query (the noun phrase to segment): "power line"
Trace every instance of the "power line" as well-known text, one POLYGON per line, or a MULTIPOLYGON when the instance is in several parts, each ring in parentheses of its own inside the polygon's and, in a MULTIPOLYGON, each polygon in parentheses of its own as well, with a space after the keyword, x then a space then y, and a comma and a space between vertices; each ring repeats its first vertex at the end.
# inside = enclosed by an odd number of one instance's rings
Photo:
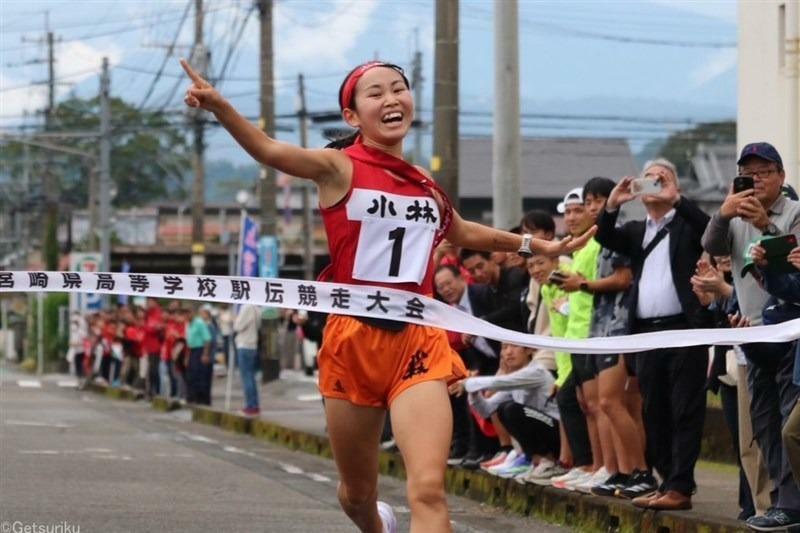
POLYGON ((212 84, 215 85, 221 82, 224 78, 225 72, 230 61, 232 55, 238 46, 251 15, 255 9, 255 4, 253 4, 242 19, 239 31, 230 45, 222 66, 217 76, 213 79, 212 84))
POLYGON ((164 58, 144 97, 138 107, 138 111, 142 109, 151 95, 161 77, 165 67, 171 56, 176 45, 182 29, 188 15, 192 2, 191 0, 188 0, 181 19, 172 42, 169 46, 165 53, 164 58))
MULTIPOLYGON (((734 41, 689 41, 685 40, 627 36, 572 28, 556 23, 519 17, 520 22, 533 27, 537 26, 562 35, 566 34, 574 37, 604 40, 629 44, 639 44, 696 48, 735 48, 738 44, 734 41)), ((472 13, 481 13, 487 16, 492 16, 491 11, 477 8, 473 8, 472 13)), ((479 26, 472 29, 492 31, 490 27, 479 26)), ((479 19, 475 17, 471 20, 484 22, 488 19, 484 17, 479 19)))
MULTIPOLYGON (((25 84, 0 88, 0 92, 5 92, 29 88, 40 85, 45 85, 51 82, 47 81, 40 81, 38 82, 30 82, 25 84)), ((79 71, 62 75, 54 80, 57 83, 67 79, 77 77, 85 74, 92 73, 96 74, 98 73, 96 68, 90 68, 79 71)))
MULTIPOLYGON (((113 30, 83 35, 83 36, 61 39, 60 43, 87 40, 132 32, 144 28, 151 27, 157 24, 163 24, 180 20, 178 17, 166 19, 156 23, 152 22, 134 25, 127 24, 123 27, 113 30)), ((23 50, 33 45, 24 45, 16 47, 0 49, 0 53, 23 50)), ((236 6, 225 6, 212 9, 205 10, 204 14, 210 13, 223 10, 230 9, 236 6)))
MULTIPOLYGON (((155 19, 156 23, 163 16, 181 13, 181 10, 166 10, 156 13, 151 13, 133 17, 128 16, 123 19, 113 20, 107 20, 104 16, 102 21, 82 22, 74 24, 62 24, 54 31, 61 32, 66 29, 70 29, 84 27, 93 27, 117 24, 129 24, 132 20, 141 21, 155 19)), ((26 29, 19 29, 16 24, 9 23, 0 27, 0 29, 4 34, 25 33, 38 31, 34 28, 26 29), (12 26, 17 29, 8 29, 12 26)))

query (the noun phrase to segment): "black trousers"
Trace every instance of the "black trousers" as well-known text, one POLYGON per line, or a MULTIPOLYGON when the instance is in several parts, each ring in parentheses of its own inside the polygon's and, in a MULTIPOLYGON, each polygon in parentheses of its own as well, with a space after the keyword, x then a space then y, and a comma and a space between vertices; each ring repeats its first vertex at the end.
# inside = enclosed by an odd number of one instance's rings
POLYGON ((740 452, 739 445, 738 402, 737 391, 737 387, 720 383, 719 388, 719 393, 721 401, 723 414, 731 434, 733 447, 737 458, 737 463, 739 467, 739 494, 738 498, 739 506, 745 516, 751 516, 755 514, 754 504, 750 488, 743 470, 739 456, 740 452))
POLYGON ((772 501, 776 507, 800 511, 800 490, 793 478, 788 458, 782 443, 781 430, 800 396, 800 388, 792 382, 794 358, 794 343, 769 344, 765 343, 755 343, 742 346, 748 361, 748 384, 752 399, 750 408, 753 427, 753 434, 766 461, 769 475, 774 487, 772 501))
MULTIPOLYGON (((647 442, 646 455, 649 464, 657 470, 663 480, 660 491, 674 490, 688 496, 695 487, 694 470, 700 452, 706 405, 706 392, 705 385, 708 362, 708 352, 706 346, 656 350, 637 354, 637 370, 643 401, 643 415, 647 442)), ((664 328, 642 329, 638 332, 663 330, 664 328)))
POLYGON ((572 453, 574 466, 584 466, 593 464, 593 460, 586 419, 578 401, 575 376, 573 372, 565 381, 557 394, 556 399, 561 419, 572 453))
POLYGON ((545 455, 552 454, 558 456, 560 449, 559 424, 557 420, 539 411, 533 410, 515 402, 508 402, 501 405, 497 412, 499 418, 508 431, 519 443, 527 457, 534 455, 545 455))
POLYGON ((157 395, 160 393, 165 396, 167 395, 167 391, 161 392, 160 389, 160 378, 159 374, 160 354, 156 352, 148 354, 148 367, 147 394, 153 396, 157 395))
POLYGON ((466 393, 458 397, 450 395, 450 399, 453 417, 452 449, 457 452, 467 453, 470 442, 470 430, 471 416, 469 412, 467 397, 466 393))
POLYGON ((187 392, 187 402, 205 405, 211 405, 211 389, 213 374, 213 363, 205 364, 202 361, 203 348, 194 348, 190 350, 188 367, 186 372, 187 392))

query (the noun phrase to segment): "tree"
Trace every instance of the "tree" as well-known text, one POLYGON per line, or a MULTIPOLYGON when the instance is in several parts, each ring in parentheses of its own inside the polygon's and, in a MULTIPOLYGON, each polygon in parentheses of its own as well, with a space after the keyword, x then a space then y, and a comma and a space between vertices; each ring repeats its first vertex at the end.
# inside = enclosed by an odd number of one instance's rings
POLYGON ((736 121, 730 121, 712 122, 699 124, 693 128, 671 134, 661 148, 660 156, 666 158, 675 164, 681 176, 688 176, 691 171, 691 160, 695 153, 698 143, 717 144, 736 144, 736 121))
MULTIPOLYGON (((118 207, 142 205, 155 200, 177 199, 185 197, 184 175, 190 165, 187 142, 180 124, 163 113, 140 111, 118 98, 111 98, 112 129, 111 178, 117 193, 112 203, 118 207)), ((87 135, 67 136, 60 138, 48 138, 49 142, 97 155, 93 158, 60 153, 49 153, 43 148, 33 146, 29 147, 33 176, 40 175, 48 156, 57 160, 52 169, 60 175, 60 201, 78 207, 88 206, 90 172, 96 171, 98 154, 98 138, 90 134, 99 130, 99 96, 91 99, 72 98, 61 103, 55 108, 52 132, 70 132, 87 135)), ((4 171, 12 176, 20 176, 23 171, 23 149, 21 144, 11 142, 0 148, 0 157, 9 162, 4 171)))

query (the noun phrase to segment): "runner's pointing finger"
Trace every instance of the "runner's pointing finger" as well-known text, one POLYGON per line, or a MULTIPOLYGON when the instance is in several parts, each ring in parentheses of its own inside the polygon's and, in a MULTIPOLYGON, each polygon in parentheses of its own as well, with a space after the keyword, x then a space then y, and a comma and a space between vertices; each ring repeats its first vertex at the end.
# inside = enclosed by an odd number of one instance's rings
POLYGON ((205 81, 188 63, 185 59, 181 58, 180 63, 182 67, 186 73, 198 88, 204 88, 210 85, 205 81))

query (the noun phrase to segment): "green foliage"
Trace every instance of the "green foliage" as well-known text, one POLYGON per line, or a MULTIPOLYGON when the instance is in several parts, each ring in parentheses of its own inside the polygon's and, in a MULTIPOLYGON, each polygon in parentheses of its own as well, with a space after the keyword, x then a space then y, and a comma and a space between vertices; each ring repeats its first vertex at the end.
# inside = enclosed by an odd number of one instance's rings
MULTIPOLYGON (((178 121, 182 117, 172 118, 159 112, 142 112, 120 99, 111 98, 112 143, 111 156, 111 178, 117 193, 112 203, 119 207, 141 205, 155 200, 180 199, 186 196, 183 177, 190 165, 187 141, 178 121)), ((60 201, 80 208, 88 204, 89 177, 99 166, 99 142, 97 136, 78 136, 53 140, 54 144, 65 146, 95 155, 90 158, 50 151, 34 146, 29 147, 34 173, 41 172, 48 159, 56 162, 53 166, 60 179, 60 201)), ((100 112, 99 97, 89 99, 72 98, 58 104, 55 110, 53 131, 89 133, 98 131, 100 126, 100 112)), ((10 142, 0 148, 0 157, 9 161, 4 171, 13 176, 20 176, 23 171, 23 148, 21 144, 10 142)))
MULTIPOLYGON (((66 353, 68 346, 68 324, 65 324, 64 332, 61 336, 58 331, 59 321, 59 308, 69 307, 69 295, 65 293, 54 293, 45 295, 43 299, 43 323, 44 361, 56 361, 66 353)), ((38 298, 32 298, 29 302, 25 357, 36 361, 38 354, 38 308, 39 302, 38 298)))
POLYGON ((736 121, 724 121, 722 122, 712 122, 699 124, 694 128, 674 133, 669 136, 660 150, 660 156, 664 157, 673 162, 682 176, 688 176, 691 170, 691 159, 695 154, 698 143, 719 144, 736 144, 736 121))
POLYGON ((64 325, 63 332, 59 336, 59 316, 60 308, 69 308, 69 295, 65 293, 51 293, 46 296, 44 300, 44 321, 45 359, 51 361, 56 361, 65 355, 68 348, 69 334, 69 325, 67 320, 64 325))

